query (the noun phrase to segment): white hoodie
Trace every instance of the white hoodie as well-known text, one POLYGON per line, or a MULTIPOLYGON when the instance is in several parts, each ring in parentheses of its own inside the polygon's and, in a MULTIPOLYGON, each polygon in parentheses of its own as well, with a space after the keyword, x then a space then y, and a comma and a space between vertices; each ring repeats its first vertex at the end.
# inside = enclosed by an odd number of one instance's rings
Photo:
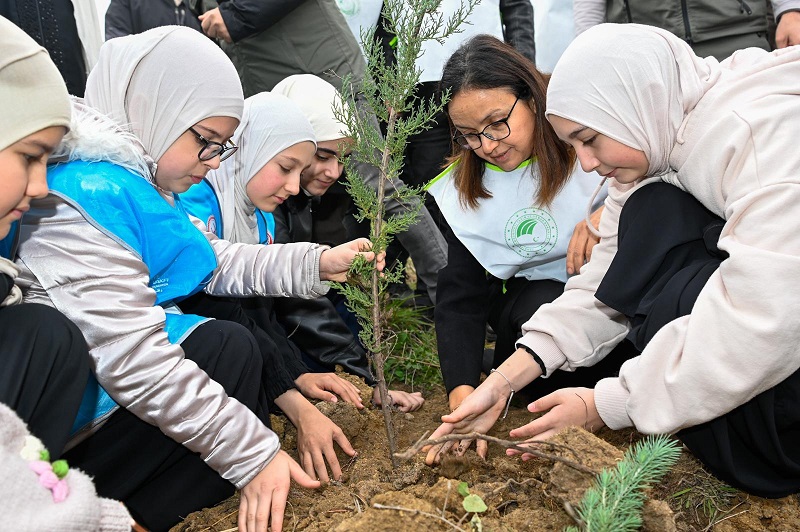
MULTIPOLYGON (((712 212, 726 220, 718 246, 730 255, 708 281, 689 315, 673 321, 658 332, 641 355, 623 364, 618 378, 600 380, 595 390, 595 401, 602 419, 612 430, 632 425, 644 433, 672 432, 715 419, 786 379, 800 367, 800 296, 800 236, 795 226, 800 217, 800 161, 797 145, 800 134, 800 69, 800 46, 767 53, 756 49, 741 50, 720 65, 699 63, 686 44, 662 30, 636 25, 601 25, 585 33, 572 44, 554 73, 548 94, 548 113, 566 117, 646 152, 654 177, 630 186, 611 181, 600 233, 615 234, 623 204, 634 189, 655 181, 666 181, 691 194, 712 212), (677 129, 666 126, 666 150, 637 123, 622 132, 608 115, 591 125, 586 118, 609 101, 576 83, 596 84, 596 77, 621 73, 622 91, 642 91, 647 84, 640 79, 626 84, 624 78, 633 63, 655 61, 652 47, 667 51, 667 67, 677 74, 675 90, 667 91, 664 105, 653 104, 655 109, 685 106, 677 129), (593 71, 575 72, 581 56, 597 65, 593 71), (584 100, 575 100, 575 90, 584 100)), ((540 309, 523 327, 522 343, 535 351, 546 364, 548 372, 595 364, 626 336, 629 326, 625 317, 596 300, 594 294, 616 252, 616 238, 603 238, 579 276, 571 278, 562 297, 540 309)))

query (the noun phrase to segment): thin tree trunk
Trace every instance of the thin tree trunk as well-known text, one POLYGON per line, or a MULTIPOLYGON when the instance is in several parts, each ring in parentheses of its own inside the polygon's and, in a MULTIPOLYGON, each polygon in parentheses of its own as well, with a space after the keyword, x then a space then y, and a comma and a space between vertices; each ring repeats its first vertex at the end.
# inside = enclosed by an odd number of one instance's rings
MULTIPOLYGON (((374 350, 372 354, 374 363, 389 447, 391 463, 393 468, 397 467, 395 435, 392 418, 392 407, 384 373, 384 367, 386 356, 383 349, 383 333, 382 329, 383 315, 379 285, 379 272, 375 268, 372 273, 372 292, 373 302, 372 313, 374 350)), ((373 222, 373 242, 381 233, 383 221, 386 174, 388 168, 390 155, 388 141, 383 150, 377 194, 378 215, 373 222)), ((390 139, 394 132, 397 115, 395 109, 390 109, 386 138, 390 139)))

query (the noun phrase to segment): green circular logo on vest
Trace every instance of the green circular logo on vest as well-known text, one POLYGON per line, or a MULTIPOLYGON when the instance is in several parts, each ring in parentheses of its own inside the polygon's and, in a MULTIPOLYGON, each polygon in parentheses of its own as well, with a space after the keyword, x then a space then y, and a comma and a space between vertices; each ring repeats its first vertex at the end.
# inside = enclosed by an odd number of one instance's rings
POLYGON ((549 212, 540 209, 526 208, 517 211, 511 215, 505 227, 505 239, 508 246, 522 257, 529 258, 540 255, 545 255, 553 249, 558 239, 558 229, 555 221, 549 212))

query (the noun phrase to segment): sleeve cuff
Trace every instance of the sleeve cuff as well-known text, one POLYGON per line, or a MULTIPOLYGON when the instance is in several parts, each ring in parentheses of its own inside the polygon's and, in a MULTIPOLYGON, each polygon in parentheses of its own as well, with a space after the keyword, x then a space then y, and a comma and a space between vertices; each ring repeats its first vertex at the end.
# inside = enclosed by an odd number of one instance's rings
POLYGON ((330 248, 329 246, 319 245, 312 249, 315 255, 313 262, 313 270, 311 278, 312 283, 311 290, 311 294, 315 297, 324 296, 330 290, 330 286, 326 283, 320 280, 320 261, 322 253, 330 248))
POLYGON ((98 524, 98 530, 102 532, 130 532, 133 524, 133 519, 124 505, 120 501, 102 498, 99 499, 100 507, 100 520, 98 524))
POLYGON ((633 422, 629 416, 626 407, 629 396, 628 391, 623 387, 619 378, 607 378, 599 381, 595 387, 594 399, 598 413, 606 426, 613 430, 617 430, 634 426, 633 422))
POLYGON ((528 332, 516 344, 536 353, 545 367, 543 377, 546 378, 565 365, 567 358, 549 335, 535 332, 528 332))

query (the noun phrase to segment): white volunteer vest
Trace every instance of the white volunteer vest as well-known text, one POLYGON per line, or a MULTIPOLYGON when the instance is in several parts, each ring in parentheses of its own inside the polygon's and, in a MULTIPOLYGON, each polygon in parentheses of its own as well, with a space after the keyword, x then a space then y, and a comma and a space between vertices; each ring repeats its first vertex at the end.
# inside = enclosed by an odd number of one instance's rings
MULTIPOLYGON (((528 160, 509 173, 493 165, 486 164, 483 180, 484 187, 492 194, 492 198, 480 199, 476 210, 462 206, 453 183, 452 165, 430 183, 426 189, 435 199, 442 213, 456 236, 488 272, 499 278, 524 277, 529 280, 551 279, 566 282, 566 251, 575 226, 584 219, 587 205, 600 177, 594 172, 587 174, 577 165, 570 179, 548 208, 537 206, 534 202, 540 177, 538 164, 528 160)), ((595 208, 601 204, 607 194, 605 190, 597 197, 595 208)))

